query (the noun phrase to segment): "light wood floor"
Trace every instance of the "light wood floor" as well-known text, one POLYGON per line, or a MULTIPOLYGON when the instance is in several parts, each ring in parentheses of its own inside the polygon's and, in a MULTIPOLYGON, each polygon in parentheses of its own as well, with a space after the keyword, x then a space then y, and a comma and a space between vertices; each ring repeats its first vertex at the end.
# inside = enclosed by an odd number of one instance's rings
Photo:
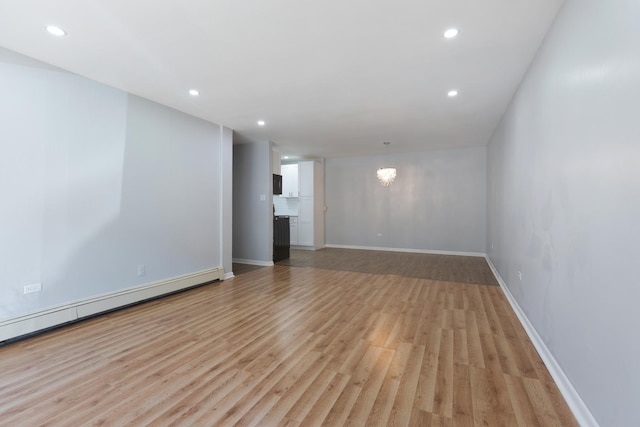
POLYGON ((0 426, 168 425, 195 426, 229 425, 432 426, 573 426, 577 425, 544 366, 510 308, 499 287, 385 275, 276 265, 242 274, 234 279, 209 285, 85 321, 0 348, 0 426))

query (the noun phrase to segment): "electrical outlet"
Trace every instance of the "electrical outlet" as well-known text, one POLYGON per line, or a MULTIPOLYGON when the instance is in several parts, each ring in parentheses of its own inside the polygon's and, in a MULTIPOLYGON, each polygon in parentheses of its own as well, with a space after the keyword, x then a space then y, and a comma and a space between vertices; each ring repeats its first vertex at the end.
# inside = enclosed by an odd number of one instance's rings
POLYGON ((40 283, 34 283, 36 284, 24 285, 23 289, 23 293, 26 294, 32 293, 39 292, 42 290, 42 284, 40 283))
POLYGON ((522 281, 522 272, 520 271, 518 271, 518 274, 517 272, 519 280, 522 281))
POLYGON ((145 265, 138 265, 137 270, 137 276, 139 277, 144 276, 146 272, 146 268, 145 265))

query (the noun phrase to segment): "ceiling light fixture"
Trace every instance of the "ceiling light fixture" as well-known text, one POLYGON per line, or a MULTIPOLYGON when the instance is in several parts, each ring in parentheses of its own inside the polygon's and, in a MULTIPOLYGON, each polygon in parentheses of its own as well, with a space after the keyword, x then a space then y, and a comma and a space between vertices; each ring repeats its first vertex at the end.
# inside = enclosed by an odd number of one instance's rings
POLYGON ((456 28, 449 28, 451 29, 447 29, 444 33, 444 37, 448 39, 454 38, 459 34, 459 30, 456 28))
POLYGON ((199 95, 199 91, 195 89, 190 89, 189 92, 190 95, 193 96, 197 96, 199 95))
POLYGON ((458 95, 458 91, 456 90, 451 90, 446 94, 450 97, 456 97, 458 95))
POLYGON ((264 126, 265 125, 265 121, 261 120, 260 120, 256 123, 260 126, 264 126))
MULTIPOLYGON (((377 177, 380 182, 383 186, 388 186, 395 180, 396 176, 396 167, 384 167, 377 170, 377 177)), ((390 143, 386 141, 382 143, 387 149, 387 153, 390 143)))
POLYGON ((67 33, 62 29, 56 26, 50 25, 46 27, 46 30, 51 34, 58 37, 65 36, 67 33))

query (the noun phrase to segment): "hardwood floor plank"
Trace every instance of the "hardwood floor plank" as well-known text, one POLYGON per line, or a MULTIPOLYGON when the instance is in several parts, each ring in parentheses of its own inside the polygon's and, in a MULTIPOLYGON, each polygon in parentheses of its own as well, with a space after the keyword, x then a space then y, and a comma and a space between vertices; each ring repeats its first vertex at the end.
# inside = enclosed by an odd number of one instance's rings
POLYGON ((454 343, 453 358, 454 364, 469 366, 469 350, 467 340, 467 334, 465 329, 454 329, 453 332, 454 343))
POLYGON ((453 413, 452 415, 453 425, 457 427, 474 427, 471 380, 469 370, 469 366, 465 364, 455 364, 454 368, 453 391, 453 413))
MULTIPOLYGON (((370 373, 366 378, 362 378, 362 390, 348 416, 346 422, 347 425, 365 425, 367 419, 381 387, 394 354, 394 350, 374 347, 369 347, 371 352, 376 354, 376 359, 370 373)), ((358 382, 359 378, 353 377, 353 381, 358 382)))
MULTIPOLYGON (((207 424, 217 422, 224 424, 232 424, 238 422, 238 419, 245 417, 246 413, 286 375, 291 367, 296 365, 313 347, 318 338, 317 336, 310 334, 308 338, 301 342, 287 347, 282 359, 275 360, 270 366, 261 371, 253 373, 240 385, 221 397, 214 407, 205 411, 202 416, 193 422, 197 425, 207 424)), ((253 415, 257 415, 256 410, 253 415)))
POLYGON ((411 345, 407 343, 402 343, 395 349, 382 386, 374 403, 367 419, 366 425, 384 426, 389 425, 389 420, 400 385, 400 381, 411 353, 411 345))
POLYGON ((465 329, 467 340, 468 355, 469 359, 469 365, 484 368, 484 356, 482 350, 482 345, 480 339, 480 334, 476 318, 476 311, 470 311, 465 314, 465 319, 466 325, 465 329))
POLYGON ((389 418, 389 425, 393 425, 404 426, 409 424, 411 414, 414 402, 425 350, 423 346, 416 346, 406 343, 400 345, 409 345, 409 354, 406 363, 403 368, 399 381, 398 388, 389 418))
POLYGON ((146 379, 139 376, 149 368, 146 364, 147 359, 153 359, 151 369, 161 369, 166 367, 166 362, 173 355, 177 355, 181 346, 190 342, 191 338, 184 334, 176 334, 169 337, 174 343, 168 342, 161 346, 152 349, 150 345, 141 346, 132 358, 119 358, 100 365, 103 376, 89 376, 89 369, 79 370, 73 366, 60 373, 61 377, 54 382, 56 388, 46 387, 35 389, 29 389, 28 393, 14 394, 12 398, 17 399, 23 397, 22 404, 11 411, 2 412, 5 421, 9 422, 13 419, 12 412, 16 416, 25 417, 35 424, 39 423, 51 417, 42 408, 47 406, 49 401, 55 401, 56 409, 56 415, 73 410, 84 396, 92 396, 99 395, 106 386, 114 387, 112 383, 117 383, 120 377, 122 381, 130 375, 141 383, 146 379), (59 396, 57 388, 73 390, 73 394, 69 396, 59 396), (165 353, 163 358, 153 358, 154 354, 165 353), (145 353, 154 353, 148 355, 145 361, 145 353))
POLYGON ((438 354, 425 352, 419 377, 414 402, 414 407, 428 413, 432 413, 435 398, 436 382, 438 371, 438 354))
MULTIPOLYGON (((243 373, 236 371, 220 372, 205 362, 211 362, 212 354, 203 350, 205 342, 202 346, 190 346, 181 357, 192 358, 187 365, 179 358, 165 360, 166 364, 159 369, 150 366, 146 376, 141 375, 133 381, 128 380, 118 384, 110 384, 109 389, 113 391, 107 394, 97 401, 87 401, 73 407, 69 413, 59 413, 57 418, 63 424, 71 425, 104 424, 108 425, 129 420, 133 424, 140 424, 144 416, 155 418, 165 410, 168 401, 173 400, 173 396, 180 396, 182 401, 188 400, 189 404, 193 404, 193 395, 198 389, 199 384, 206 380, 208 389, 215 389, 211 382, 229 381, 229 377, 242 377, 243 373), (154 392, 161 386, 162 393, 154 392), (123 394, 128 396, 128 399, 122 399, 123 394)), ((121 377, 126 378, 126 372, 121 377)))
POLYGON ((541 425, 554 427, 565 426, 572 426, 577 425, 574 420, 566 421, 561 419, 555 411, 555 406, 551 401, 548 394, 544 390, 544 388, 539 381, 534 379, 524 378, 523 381, 525 390, 534 409, 536 417, 541 425))
POLYGON ((441 332, 440 348, 438 352, 438 362, 435 393, 433 407, 433 413, 444 416, 448 418, 452 418, 453 404, 453 347, 454 343, 453 338, 453 331, 444 328, 441 332))
POLYGON ((528 426, 535 427, 541 425, 538 420, 535 414, 535 410, 530 400, 523 383, 522 378, 505 375, 505 383, 514 408, 517 421, 519 426, 528 426))
POLYGON ((419 409, 414 407, 412 410, 409 426, 414 427, 430 427, 432 424, 432 414, 419 409))
POLYGON ((515 416, 507 390, 503 371, 500 362, 500 355, 494 343, 493 335, 489 335, 481 334, 481 339, 486 368, 485 373, 485 379, 487 383, 486 393, 492 411, 494 412, 496 421, 499 425, 516 425, 517 422, 515 416))
POLYGON ((290 369, 285 377, 280 380, 266 394, 268 402, 264 405, 265 397, 259 400, 249 412, 239 420, 239 424, 244 424, 243 419, 249 420, 256 425, 278 425, 306 389, 315 379, 327 364, 329 358, 321 352, 312 351, 308 353, 298 364, 290 369), (261 419, 251 413, 261 406, 271 407, 261 419), (275 395, 279 397, 272 406, 270 397, 275 395))
POLYGON ((484 315, 491 334, 496 335, 500 335, 504 336, 503 326, 496 312, 495 306, 490 293, 487 287, 480 287, 479 291, 480 291, 483 308, 483 313, 484 315))
POLYGON ((469 371, 471 382, 471 391, 474 424, 478 426, 492 426, 505 425, 498 423, 498 415, 494 409, 497 407, 495 392, 491 387, 489 380, 489 371, 485 369, 471 366, 469 371))
POLYGON ((322 393, 300 424, 301 426, 310 425, 318 426, 322 424, 335 404, 335 403, 348 385, 350 381, 350 376, 336 373, 326 389, 324 389, 322 393))
POLYGON ((288 423, 301 423, 314 407, 322 394, 331 387, 333 381, 336 376, 336 372, 331 372, 324 369, 315 379, 296 401, 286 414, 285 417, 288 423))
POLYGON ((509 344, 506 337, 498 335, 493 335, 493 340, 501 367, 503 373, 508 374, 514 376, 521 376, 520 370, 512 352, 509 344))

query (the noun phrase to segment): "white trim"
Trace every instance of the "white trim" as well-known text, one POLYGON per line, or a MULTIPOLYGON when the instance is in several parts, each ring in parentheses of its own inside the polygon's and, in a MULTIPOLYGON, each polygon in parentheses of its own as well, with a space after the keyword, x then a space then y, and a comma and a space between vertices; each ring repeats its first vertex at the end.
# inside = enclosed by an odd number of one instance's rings
POLYGON ((481 257, 485 257, 485 253, 473 252, 443 251, 419 249, 403 248, 374 247, 368 246, 339 245, 333 244, 326 244, 325 247, 330 248, 355 249, 364 250, 386 251, 393 252, 422 253, 427 254, 450 255, 464 256, 481 257))
POLYGON ((290 245, 290 249, 301 250, 311 251, 315 251, 320 250, 328 246, 323 245, 312 245, 314 246, 306 245, 290 245))
POLYGON ((549 372, 580 426, 585 427, 598 427, 599 425, 582 399, 542 339, 521 308, 497 270, 488 255, 485 254, 485 258, 506 297, 518 318, 549 372))
POLYGON ((234 278, 235 276, 233 272, 227 272, 229 273, 225 273, 223 278, 221 279, 224 280, 228 280, 234 278))
POLYGON ((128 305, 212 281, 221 279, 224 274, 222 267, 217 267, 140 286, 97 296, 42 310, 0 322, 0 341, 10 339, 96 314, 128 305))
POLYGON ((301 250, 309 251, 313 251, 317 250, 314 246, 300 245, 292 245, 291 244, 290 249, 301 250))
MULTIPOLYGON (((225 135, 224 126, 219 126, 219 148, 218 152, 219 160, 219 167, 217 168, 219 175, 219 195, 220 199, 219 210, 219 229, 221 236, 219 243, 220 263, 224 269, 225 245, 225 238, 226 230, 224 221, 225 215, 225 199, 224 194, 225 190, 224 173, 224 137, 225 135)), ((220 279, 224 281, 224 276, 220 279)))
POLYGON ((234 263, 245 264, 263 266, 274 266, 274 265, 273 261, 250 260, 248 259, 232 258, 232 262, 234 263))

